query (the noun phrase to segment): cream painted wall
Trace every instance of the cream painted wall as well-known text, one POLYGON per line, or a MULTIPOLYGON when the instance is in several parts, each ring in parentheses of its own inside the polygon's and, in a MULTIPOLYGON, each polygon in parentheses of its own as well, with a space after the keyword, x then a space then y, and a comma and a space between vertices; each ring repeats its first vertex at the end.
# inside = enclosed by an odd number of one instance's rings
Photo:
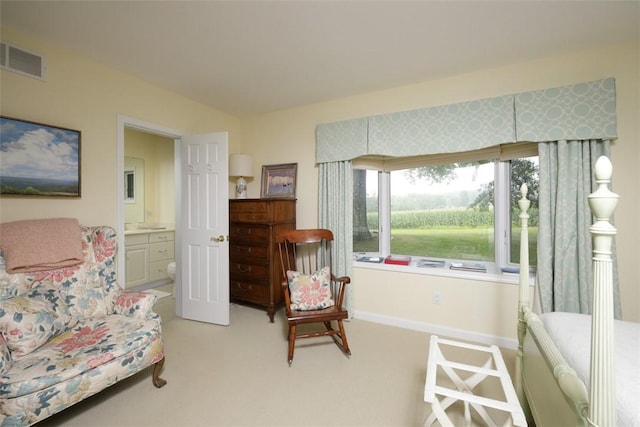
POLYGON ((515 340, 516 336, 518 287, 512 284, 497 283, 448 277, 427 276, 418 274, 357 268, 353 276, 356 316, 375 321, 412 327, 429 331, 435 328, 444 328, 468 332, 477 335, 486 335, 515 340), (438 292, 441 305, 432 304, 432 294, 438 292))
POLYGON ((238 118, 216 110, 74 54, 42 41, 26 37, 4 25, 0 32, 3 41, 46 56, 47 81, 41 81, 4 70, 0 71, 0 110, 3 115, 74 129, 82 131, 81 150, 81 198, 72 200, 2 199, 0 217, 2 221, 38 218, 46 212, 47 216, 76 216, 82 224, 93 225, 103 224, 116 226, 117 210, 116 198, 117 190, 116 162, 117 118, 119 114, 189 134, 229 131, 229 152, 239 151, 242 147, 241 124, 238 118))
MULTIPOLYGON (((320 123, 446 104, 560 86, 610 77, 616 78, 617 94, 618 139, 612 149, 614 172, 613 189, 622 196, 615 217, 619 232, 617 243, 624 319, 640 322, 640 289, 636 278, 640 276, 640 258, 637 243, 640 239, 640 227, 636 219, 639 206, 640 156, 639 58, 640 42, 636 42, 583 51, 485 70, 380 92, 375 92, 255 117, 243 121, 242 127, 247 147, 257 165, 292 162, 298 162, 297 200, 297 221, 300 228, 317 226, 317 183, 318 169, 315 164, 315 126, 320 123)), ((516 340, 517 285, 485 282, 355 268, 353 275, 355 316, 368 317, 387 317, 409 324, 437 325, 516 340), (438 307, 431 302, 434 289, 441 291, 443 304, 438 307)), ((260 179, 249 183, 249 197, 259 197, 260 179)))

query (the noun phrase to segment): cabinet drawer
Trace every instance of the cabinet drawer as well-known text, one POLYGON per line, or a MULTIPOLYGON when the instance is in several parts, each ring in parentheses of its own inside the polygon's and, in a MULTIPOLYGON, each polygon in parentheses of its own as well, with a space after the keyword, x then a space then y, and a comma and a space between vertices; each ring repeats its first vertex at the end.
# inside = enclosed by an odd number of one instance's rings
POLYGON ((172 232, 151 233, 149 236, 149 243, 160 242, 170 241, 174 241, 174 232, 170 231, 172 232))
POLYGON ((174 241, 166 242, 154 243, 150 244, 150 260, 151 262, 163 260, 174 259, 174 241))
POLYGON ((267 279, 269 276, 269 264, 261 264, 257 263, 255 264, 247 262, 230 262, 230 274, 232 278, 237 278, 240 276, 249 277, 257 279, 267 279))
POLYGON ((241 261, 247 258, 251 258, 263 260, 266 260, 268 256, 268 248, 264 246, 252 246, 234 245, 230 245, 230 258, 232 262, 237 261, 241 261))
POLYGON ((151 262, 149 268, 149 281, 154 281, 161 280, 170 278, 167 272, 167 266, 173 260, 165 260, 161 261, 151 262))
POLYGON ((237 200, 230 200, 229 217, 231 222, 270 223, 276 221, 295 221, 295 200, 271 200, 255 199, 237 200))
POLYGON ((266 213, 230 213, 230 221, 236 222, 240 222, 259 223, 270 222, 270 216, 266 213))
POLYGON ((230 213, 259 213, 266 214, 268 211, 268 202, 261 200, 242 200, 238 201, 237 199, 230 202, 230 213))
POLYGON ((254 245, 266 244, 267 241, 268 243, 269 231, 267 227, 254 226, 241 224, 231 224, 229 232, 230 240, 232 244, 239 242, 247 242, 254 245))
POLYGON ((239 202, 235 201, 230 204, 229 217, 231 222, 251 222, 256 223, 269 222, 271 218, 269 211, 269 207, 267 203, 263 201, 243 201, 239 202))
POLYGON ((230 294, 231 298, 237 298, 246 301, 260 304, 261 303, 269 303, 269 290, 268 283, 264 282, 257 282, 237 280, 230 280, 230 294))
POLYGON ((125 235, 125 246, 139 245, 148 243, 148 234, 133 234, 129 235, 125 235))

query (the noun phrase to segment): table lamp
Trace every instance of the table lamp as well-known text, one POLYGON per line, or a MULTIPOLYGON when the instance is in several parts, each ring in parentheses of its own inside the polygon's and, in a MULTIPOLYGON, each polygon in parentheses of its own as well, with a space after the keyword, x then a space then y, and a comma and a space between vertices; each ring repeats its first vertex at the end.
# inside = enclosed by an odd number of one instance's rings
POLYGON ((236 199, 242 199, 247 198, 247 186, 244 177, 253 177, 252 156, 245 154, 231 154, 229 162, 229 176, 234 177, 238 177, 236 184, 236 199))

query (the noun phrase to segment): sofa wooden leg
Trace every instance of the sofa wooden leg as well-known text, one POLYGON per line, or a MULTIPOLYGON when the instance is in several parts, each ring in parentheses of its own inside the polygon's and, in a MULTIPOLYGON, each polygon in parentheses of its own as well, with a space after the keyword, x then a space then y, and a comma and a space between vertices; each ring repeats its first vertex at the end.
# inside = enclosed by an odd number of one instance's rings
POLYGON ((164 356, 160 361, 156 362, 153 369, 152 380, 155 387, 160 388, 166 385, 167 381, 159 377, 160 372, 164 364, 165 360, 164 356))

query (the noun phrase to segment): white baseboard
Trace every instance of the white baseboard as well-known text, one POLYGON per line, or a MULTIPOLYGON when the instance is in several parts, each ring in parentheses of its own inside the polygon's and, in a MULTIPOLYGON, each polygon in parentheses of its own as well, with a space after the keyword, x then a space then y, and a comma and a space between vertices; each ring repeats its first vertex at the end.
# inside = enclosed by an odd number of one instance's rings
POLYGON ((517 340, 510 338, 489 335, 432 324, 372 313, 359 311, 354 311, 354 318, 367 321, 418 331, 445 337, 491 345, 495 345, 499 347, 513 350, 517 350, 517 340))

